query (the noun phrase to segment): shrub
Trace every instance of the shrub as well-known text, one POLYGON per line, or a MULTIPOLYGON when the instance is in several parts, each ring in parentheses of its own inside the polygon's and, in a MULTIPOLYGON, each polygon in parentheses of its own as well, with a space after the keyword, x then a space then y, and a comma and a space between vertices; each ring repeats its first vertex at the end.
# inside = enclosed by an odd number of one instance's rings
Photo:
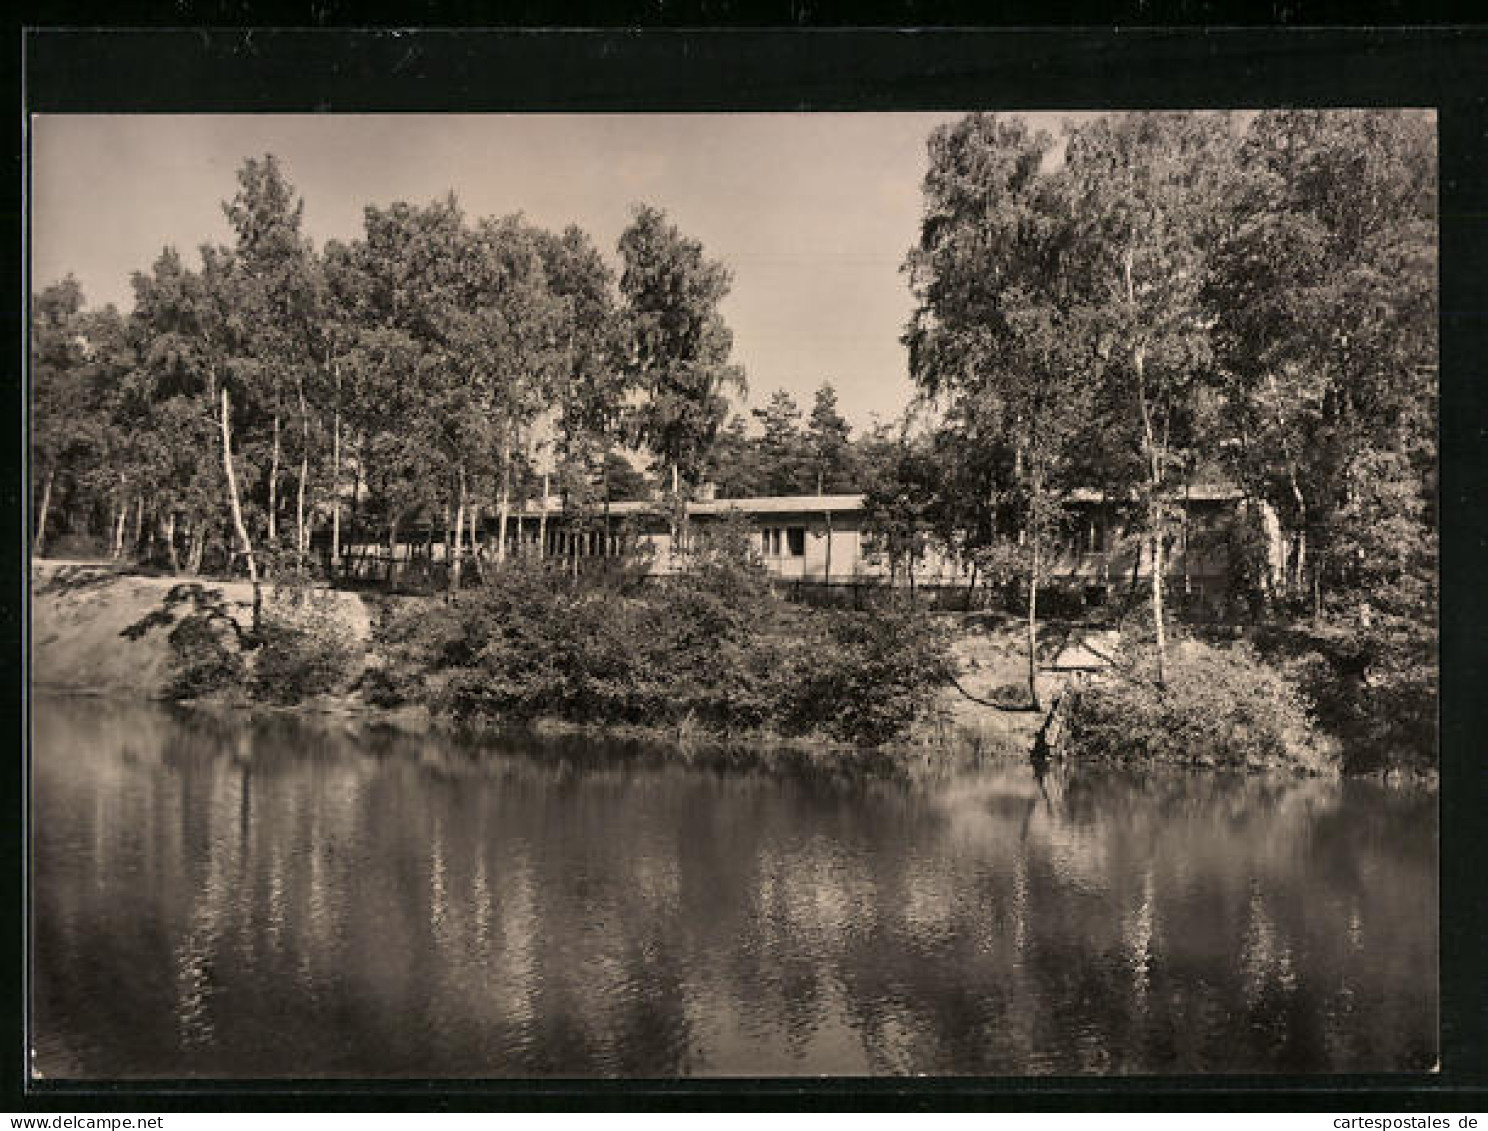
POLYGON ((83 531, 66 531, 49 536, 44 543, 42 556, 47 558, 72 559, 87 561, 112 561, 111 539, 83 531))
POLYGON ((361 682, 362 691, 370 703, 383 707, 395 707, 413 703, 432 704, 437 697, 431 687, 430 676, 458 665, 470 662, 472 655, 464 624, 456 610, 440 600, 419 598, 389 603, 375 623, 373 637, 378 662, 367 668, 361 682))
POLYGON ((953 672, 946 632, 933 618, 907 604, 867 613, 840 612, 827 615, 824 633, 816 642, 816 653, 807 659, 811 667, 795 678, 794 721, 803 728, 815 725, 838 739, 866 745, 900 739, 924 713, 953 672))
POLYGON ((549 714, 572 721, 694 726, 711 731, 769 730, 784 734, 820 733, 859 743, 883 742, 904 733, 924 710, 950 668, 945 639, 927 614, 910 608, 863 613, 805 611, 775 598, 757 568, 714 543, 693 554, 684 573, 630 594, 517 563, 493 575, 489 586, 464 594, 458 603, 421 602, 385 616, 376 633, 383 660, 362 682, 371 701, 384 705, 421 701, 462 721, 521 720, 549 714))
POLYGON ((1355 773, 1393 770, 1432 771, 1437 762, 1439 676, 1434 625, 1379 615, 1368 627, 1346 623, 1322 624, 1269 643, 1276 651, 1294 653, 1289 663, 1297 681, 1314 704, 1318 725, 1341 741, 1346 771, 1355 773))
POLYGON ((245 664, 235 623, 224 613, 209 608, 187 614, 166 637, 173 653, 172 673, 168 693, 174 698, 182 699, 199 697, 242 686, 245 664))
POLYGON ((1012 682, 999 683, 990 688, 983 696, 987 701, 998 706, 1011 709, 1030 709, 1030 703, 1028 683, 1025 679, 1012 682))
POLYGON ((1166 687, 1156 685, 1154 657, 1145 654, 1131 672, 1081 689, 1072 704, 1068 720, 1070 744, 1078 754, 1129 761, 1156 761, 1238 769, 1289 768, 1304 772, 1321 772, 1332 769, 1332 761, 1313 740, 1307 704, 1291 683, 1275 670, 1260 662, 1247 646, 1220 648, 1189 642, 1171 651, 1166 687))
POLYGON ((311 589, 277 593, 270 607, 265 609, 258 636, 259 645, 254 655, 251 689, 256 699, 286 705, 298 703, 310 697, 342 691, 358 673, 363 652, 340 611, 334 596, 311 589))

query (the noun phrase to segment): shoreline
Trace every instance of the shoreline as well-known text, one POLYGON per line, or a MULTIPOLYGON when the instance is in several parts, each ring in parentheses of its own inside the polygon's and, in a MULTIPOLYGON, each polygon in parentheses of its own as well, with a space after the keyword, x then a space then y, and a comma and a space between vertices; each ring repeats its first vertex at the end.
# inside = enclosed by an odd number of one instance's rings
MULTIPOLYGON (((253 700, 242 692, 181 699, 169 692, 174 657, 167 636, 178 615, 185 613, 185 598, 170 596, 182 586, 215 593, 218 607, 232 616, 247 607, 247 582, 131 573, 112 564, 43 559, 32 563, 29 689, 37 693, 172 704, 208 712, 343 721, 416 733, 439 733, 473 739, 516 733, 542 738, 586 736, 669 749, 682 759, 713 758, 767 762, 781 758, 826 763, 925 765, 1026 762, 1032 760, 1043 713, 1006 713, 978 704, 960 687, 946 687, 932 713, 907 736, 877 745, 859 745, 818 734, 787 736, 766 729, 723 733, 685 720, 658 725, 574 721, 549 715, 470 723, 439 715, 423 703, 386 707, 371 704, 357 691, 316 697, 292 705, 253 700)), ((1013 681, 1013 673, 1026 662, 999 633, 963 626, 952 645, 962 672, 957 681, 985 697, 1013 681)), ((329 590, 348 612, 359 644, 371 647, 373 610, 357 593, 329 590)), ((1365 772, 1328 774, 1344 779, 1414 782, 1436 789, 1440 772, 1392 768, 1365 772)), ((1205 769, 1174 757, 1137 762, 1066 751, 1056 758, 1078 763, 1205 769)), ((1252 776, 1320 776, 1294 767, 1257 765, 1238 770, 1252 776)), ((1063 677, 1057 670, 1045 670, 1049 683, 1040 693, 1046 704, 1063 677)))
MULTIPOLYGON (((679 733, 676 727, 652 727, 639 724, 577 723, 549 716, 518 722, 471 725, 439 717, 423 706, 381 708, 347 697, 289 705, 206 697, 193 699, 140 696, 126 691, 74 688, 54 684, 31 687, 44 697, 100 699, 174 707, 220 718, 291 718, 324 723, 340 720, 357 725, 429 737, 441 736, 478 746, 506 738, 545 740, 586 737, 632 746, 636 752, 687 765, 721 765, 763 772, 788 766, 849 771, 908 772, 933 766, 973 769, 983 766, 1033 764, 1030 753, 1010 750, 979 751, 966 746, 906 743, 861 747, 826 739, 780 736, 762 732, 724 736, 705 732, 679 733)), ((1248 767, 1204 766, 1163 759, 1145 763, 1067 754, 1051 760, 1049 764, 1140 772, 1173 773, 1279 781, 1325 780, 1371 782, 1387 787, 1439 791, 1439 775, 1392 770, 1381 773, 1304 774, 1282 767, 1248 767)))

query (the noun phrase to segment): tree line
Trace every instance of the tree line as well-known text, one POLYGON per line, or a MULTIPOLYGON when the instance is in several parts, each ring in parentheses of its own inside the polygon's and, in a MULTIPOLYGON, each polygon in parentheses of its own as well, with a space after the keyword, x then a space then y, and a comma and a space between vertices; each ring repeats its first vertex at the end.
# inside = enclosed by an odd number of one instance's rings
POLYGON ((457 559, 474 555, 481 516, 495 517, 499 560, 514 501, 540 494, 563 499, 563 522, 582 528, 608 500, 646 493, 623 449, 646 449, 674 500, 695 491, 743 373, 731 360, 732 336, 717 308, 732 284, 729 272, 653 207, 638 206, 619 241, 619 275, 578 226, 552 233, 515 216, 467 220, 453 195, 424 206, 367 207, 361 236, 315 248, 302 230, 303 203, 273 156, 245 161, 225 210, 235 237, 231 246, 203 245, 194 266, 170 246, 133 278, 134 308, 90 310, 72 277, 33 296, 31 360, 34 543, 39 552, 55 529, 103 535, 116 557, 127 547, 151 547, 174 568, 244 569, 255 583, 267 573, 308 570, 313 530, 327 533, 333 563, 351 538, 398 537, 399 526, 417 519, 443 524, 457 559))
POLYGON ((1420 112, 1285 111, 1256 113, 1137 113, 1097 117, 1054 138, 1015 116, 972 114, 931 136, 920 235, 904 266, 917 305, 904 334, 911 375, 923 398, 941 409, 941 424, 901 450, 897 482, 870 503, 908 535, 931 530, 990 572, 1012 571, 1026 592, 1031 684, 1039 589, 1072 489, 1096 490, 1125 509, 1151 568, 1150 615, 1160 684, 1166 659, 1164 560, 1174 543, 1182 485, 1211 475, 1239 487, 1249 523, 1230 556, 1254 563, 1255 600, 1273 611, 1398 623, 1424 641, 1434 630, 1436 594, 1437 196, 1434 124, 1420 112), (1286 550, 1281 576, 1274 582, 1256 545, 1262 502, 1276 516, 1286 550))
POLYGON ((542 497, 562 501, 554 523, 575 536, 595 527, 608 502, 661 496, 679 505, 710 480, 724 498, 860 490, 885 428, 854 441, 830 382, 819 387, 808 420, 784 389, 751 416, 729 415, 729 395, 747 391, 719 307, 732 276, 655 208, 638 206, 618 243, 618 275, 577 225, 554 234, 515 216, 467 221, 453 195, 424 206, 368 207, 361 237, 315 248, 302 231, 303 202, 272 155, 245 161, 225 211, 235 237, 231 246, 203 245, 193 266, 172 246, 133 278, 133 310, 89 309, 73 276, 33 295, 31 357, 34 548, 39 553, 61 532, 113 554, 146 553, 172 568, 242 570, 251 577, 310 568, 312 535, 319 530, 334 570, 347 546, 374 538, 391 546, 413 521, 442 523, 445 542, 479 565, 485 553, 474 536, 482 517, 496 519, 495 557, 505 556, 505 525, 515 504, 542 497), (627 453, 648 456, 652 475, 642 473, 627 453))

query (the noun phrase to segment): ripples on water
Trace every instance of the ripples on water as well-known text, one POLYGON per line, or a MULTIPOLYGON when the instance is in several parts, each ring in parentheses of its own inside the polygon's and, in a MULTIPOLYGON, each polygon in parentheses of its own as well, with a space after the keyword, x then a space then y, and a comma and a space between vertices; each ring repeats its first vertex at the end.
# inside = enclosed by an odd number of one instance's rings
POLYGON ((33 1024, 36 1067, 47 1077, 382 1077, 1136 1073, 1421 1070, 1437 1060, 1436 799, 1361 782, 1262 782, 1223 777, 1069 769, 1037 782, 1026 765, 903 781, 820 774, 723 773, 673 764, 588 740, 477 747, 287 718, 251 723, 159 707, 56 697, 36 702, 33 759, 33 1024))

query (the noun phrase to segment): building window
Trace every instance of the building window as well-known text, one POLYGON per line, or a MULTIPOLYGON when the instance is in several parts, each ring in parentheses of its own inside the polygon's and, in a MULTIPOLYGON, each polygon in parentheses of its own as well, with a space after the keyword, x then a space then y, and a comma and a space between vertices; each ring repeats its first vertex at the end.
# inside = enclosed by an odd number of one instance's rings
POLYGON ((791 527, 786 530, 788 552, 791 557, 804 557, 805 551, 805 527, 791 527))

